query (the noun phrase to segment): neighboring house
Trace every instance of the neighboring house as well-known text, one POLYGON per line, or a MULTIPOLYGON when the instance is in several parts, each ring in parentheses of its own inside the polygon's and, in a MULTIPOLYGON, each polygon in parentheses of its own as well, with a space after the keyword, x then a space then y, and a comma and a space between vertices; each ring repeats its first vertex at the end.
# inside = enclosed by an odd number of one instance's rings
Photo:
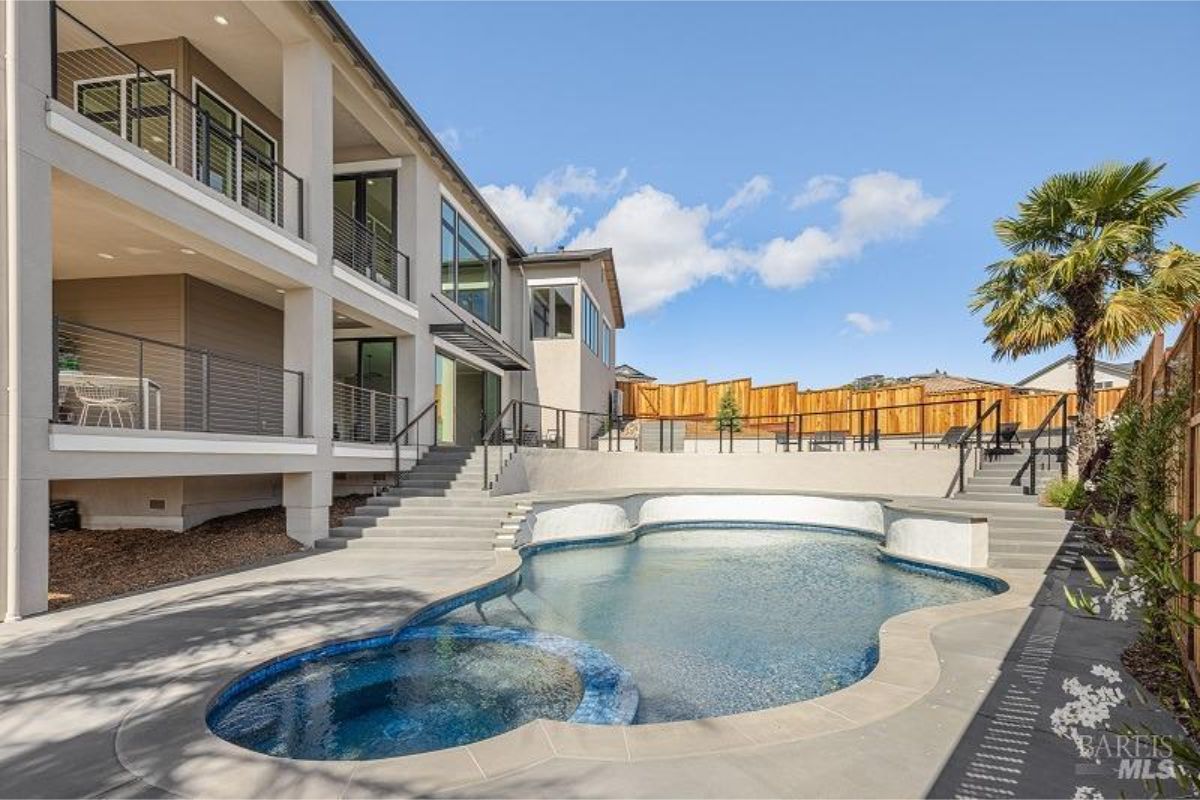
POLYGON ((623 311, 611 248, 529 254, 520 260, 528 290, 528 317, 534 369, 534 386, 526 388, 525 397, 546 407, 542 427, 550 426, 555 435, 563 424, 565 445, 575 447, 602 432, 610 416, 616 382, 614 374, 616 331, 624 327, 623 311), (581 411, 588 414, 568 414, 554 421, 554 410, 581 411))
MULTIPOLYGON (((1076 378, 1074 357, 1069 355, 1057 360, 1037 371, 1015 384, 1019 388, 1063 393, 1076 391, 1076 378)), ((1125 388, 1129 383, 1132 373, 1133 363, 1110 363, 1097 360, 1095 364, 1094 385, 1096 389, 1125 388)))
POLYGON ((384 481, 393 468, 392 439, 412 420, 401 456, 411 463, 418 443, 473 444, 509 400, 554 396, 556 404, 604 411, 613 382, 614 330, 623 324, 611 251, 529 256, 328 2, 157 3, 150 18, 145 3, 67 1, 6 3, 6 24, 16 28, 18 90, 5 99, 5 302, 10 321, 2 369, 11 392, 1 433, 7 455, 2 604, 9 618, 46 609, 49 501, 76 500, 87 526, 186 528, 213 516, 257 506, 285 505, 289 534, 308 546, 327 535, 328 508, 336 486, 384 481), (576 346, 601 352, 558 374, 532 339, 527 275, 549 276, 574 269, 576 346))

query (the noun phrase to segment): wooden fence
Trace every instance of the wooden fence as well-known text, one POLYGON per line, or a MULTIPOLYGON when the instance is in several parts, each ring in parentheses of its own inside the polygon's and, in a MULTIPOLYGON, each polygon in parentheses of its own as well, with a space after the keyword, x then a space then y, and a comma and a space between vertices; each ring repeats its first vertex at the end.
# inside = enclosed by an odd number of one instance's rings
MULTIPOLYGON (((873 409, 878 409, 880 435, 940 435, 953 426, 969 426, 976 420, 977 404, 984 410, 997 400, 1001 401, 1002 421, 1017 423, 1020 430, 1036 429, 1058 398, 1056 393, 1023 394, 1006 387, 947 392, 928 392, 922 384, 914 383, 867 390, 841 388, 799 391, 795 383, 753 387, 750 378, 710 383, 703 380, 677 384, 623 384, 623 415, 645 419, 669 418, 698 420, 716 418, 722 396, 728 391, 734 396, 742 417, 763 418, 763 426, 783 428, 786 418, 803 415, 804 432, 843 430, 858 436, 861 427, 871 434, 874 423, 873 409)), ((1111 414, 1120 402, 1125 389, 1107 389, 1096 392, 1099 416, 1111 414)), ((1068 399, 1068 414, 1075 414, 1076 404, 1073 392, 1068 399)))
MULTIPOLYGON (((1162 333, 1154 337, 1142 358, 1136 362, 1124 403, 1137 403, 1148 409, 1182 383, 1189 387, 1190 400, 1185 430, 1181 431, 1183 450, 1172 502, 1175 511, 1182 519, 1193 519, 1200 511, 1200 486, 1197 465, 1200 448, 1200 381, 1200 307, 1196 307, 1188 317, 1173 346, 1166 350, 1162 333)), ((1176 633, 1194 687, 1200 692, 1200 634, 1195 627, 1186 627, 1176 633)), ((1187 576, 1190 581, 1200 580, 1200 553, 1181 554, 1187 576)), ((1200 614, 1200 605, 1195 605, 1191 611, 1200 614)))

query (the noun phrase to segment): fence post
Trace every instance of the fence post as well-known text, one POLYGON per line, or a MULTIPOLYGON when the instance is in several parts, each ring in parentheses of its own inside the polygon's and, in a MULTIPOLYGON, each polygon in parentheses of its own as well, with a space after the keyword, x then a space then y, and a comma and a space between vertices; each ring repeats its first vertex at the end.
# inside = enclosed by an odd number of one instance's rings
POLYGON ((982 398, 975 398, 976 420, 976 448, 982 448, 982 402, 983 402, 982 398))
MULTIPOLYGON (((1062 444, 1061 467, 1061 478, 1066 479, 1068 472, 1068 451, 1067 428, 1067 401, 1062 402, 1061 423, 1061 438, 1062 444)), ((1084 465, 1078 465, 1080 474, 1084 465)))

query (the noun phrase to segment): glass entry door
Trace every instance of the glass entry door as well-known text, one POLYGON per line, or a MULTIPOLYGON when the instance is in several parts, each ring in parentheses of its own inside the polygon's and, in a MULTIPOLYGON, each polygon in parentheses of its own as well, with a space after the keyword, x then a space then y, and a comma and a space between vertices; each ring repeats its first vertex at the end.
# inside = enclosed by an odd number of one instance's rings
POLYGON ((455 424, 456 420, 455 407, 457 398, 456 385, 456 364, 454 360, 439 353, 435 355, 435 388, 434 397, 437 403, 436 439, 439 444, 452 444, 455 440, 455 424))
POLYGON ((335 233, 334 255, 341 262, 395 290, 397 285, 396 222, 396 173, 393 171, 334 176, 335 233))

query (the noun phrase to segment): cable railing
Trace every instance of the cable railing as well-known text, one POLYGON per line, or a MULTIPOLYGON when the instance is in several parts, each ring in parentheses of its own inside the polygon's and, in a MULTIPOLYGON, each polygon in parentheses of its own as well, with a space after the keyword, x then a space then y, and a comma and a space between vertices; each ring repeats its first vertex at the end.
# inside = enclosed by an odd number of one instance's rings
POLYGON ((1045 452, 1049 464, 1050 457, 1057 455, 1060 461, 1061 477, 1066 479, 1068 470, 1068 394, 1062 394, 1048 412, 1038 427, 1029 438, 1029 452, 1024 469, 1028 476, 1028 494, 1037 495, 1037 456, 1045 452), (1058 448, 1049 447, 1041 448, 1038 440, 1044 435, 1049 442, 1056 431, 1059 435, 1060 443, 1058 448), (1056 416, 1060 417, 1058 430, 1046 430, 1054 420, 1056 416))
POLYGON ((197 83, 195 100, 179 90, 179 63, 152 70, 56 3, 51 14, 52 77, 53 97, 111 133, 200 182, 254 214, 304 239, 304 181, 277 161, 279 146, 271 136, 197 83))
POLYGON ((390 241, 342 210, 335 208, 333 218, 333 254, 338 261, 391 292, 410 300, 410 259, 390 241))
POLYGON ((333 439, 337 441, 374 444, 390 444, 400 428, 407 424, 408 398, 339 382, 334 382, 332 396, 333 424, 333 439))
POLYGON ((53 318, 53 369, 51 421, 61 424, 154 431, 179 431, 258 435, 303 436, 304 373, 293 370, 60 319, 53 318))

